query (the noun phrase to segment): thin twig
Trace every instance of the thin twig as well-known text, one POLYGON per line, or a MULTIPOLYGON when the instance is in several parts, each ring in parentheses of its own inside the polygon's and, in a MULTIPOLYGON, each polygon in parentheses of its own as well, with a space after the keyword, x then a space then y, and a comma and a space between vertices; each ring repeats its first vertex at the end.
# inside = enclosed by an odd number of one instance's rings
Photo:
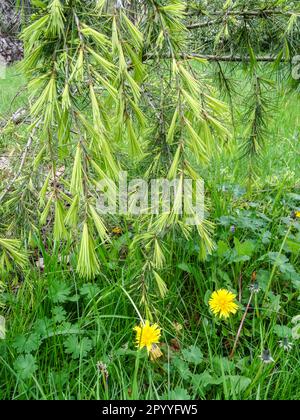
MULTIPOLYGON (((192 59, 196 58, 204 60, 211 62, 251 62, 251 56, 231 55, 215 55, 191 53, 182 53, 178 55, 182 59, 192 59)), ((276 61, 279 57, 267 55, 265 56, 256 56, 255 58, 257 62, 267 62, 271 63, 276 61)), ((143 62, 147 62, 148 60, 157 59, 156 55, 145 54, 143 58, 143 62)), ((167 59, 173 58, 169 55, 165 55, 160 58, 167 59)), ((286 59, 282 58, 282 63, 286 59)))
MULTIPOLYGON (((184 57, 189 58, 198 58, 203 59, 208 61, 223 62, 250 62, 251 60, 250 56, 230 55, 204 55, 193 53, 188 54, 184 57)), ((257 56, 256 59, 257 62, 273 62, 277 60, 278 59, 277 57, 269 56, 257 56)))
POLYGON ((234 355, 238 344, 242 329, 247 315, 253 298, 254 292, 252 292, 250 296, 249 301, 247 305, 246 309, 240 324, 237 334, 232 351, 231 352, 229 357, 232 358, 233 358, 234 355))

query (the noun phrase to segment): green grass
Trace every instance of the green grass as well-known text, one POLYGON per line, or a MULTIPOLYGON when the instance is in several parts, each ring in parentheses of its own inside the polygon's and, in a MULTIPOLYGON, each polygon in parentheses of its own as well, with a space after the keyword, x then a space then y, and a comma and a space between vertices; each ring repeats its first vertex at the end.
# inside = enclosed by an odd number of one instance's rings
POLYGON ((15 110, 24 105, 26 98, 26 92, 24 87, 25 83, 24 77, 18 67, 8 67, 6 73, 5 79, 0 79, 0 115, 13 112, 15 110))
MULTIPOLYGON (((44 243, 38 236, 30 246, 32 266, 25 272, 16 272, 14 276, 2 275, 0 301, 0 314, 6 318, 6 340, 0 340, 0 399, 203 399, 249 399, 256 400, 279 399, 300 399, 300 359, 299 340, 292 338, 293 318, 300 314, 299 296, 300 288, 300 222, 290 217, 292 211, 300 208, 299 174, 299 98, 289 93, 282 96, 278 114, 270 124, 270 135, 260 164, 261 172, 254 189, 247 190, 244 163, 232 159, 232 150, 225 152, 215 160, 206 175, 207 194, 211 202, 211 215, 216 225, 215 237, 216 251, 204 263, 200 257, 200 244, 198 238, 188 241, 176 238, 169 245, 177 256, 166 269, 166 281, 169 291, 164 301, 153 294, 148 299, 153 317, 162 328, 161 346, 164 356, 156 362, 150 362, 146 353, 135 351, 133 327, 140 322, 132 301, 142 310, 140 288, 139 261, 130 261, 120 255, 132 242, 135 232, 124 231, 122 237, 113 237, 111 251, 103 256, 101 274, 91 284, 79 278, 74 271, 73 255, 67 260, 68 250, 55 245, 53 253, 51 237, 44 243), (238 292, 242 283, 242 299, 239 313, 225 322, 213 317, 207 304, 212 291, 222 287, 238 292), (255 272, 261 290, 255 297, 245 322, 235 356, 228 359, 250 293, 248 287, 255 272), (263 364, 259 357, 267 347, 275 360, 270 364, 263 364), (287 337, 294 345, 288 353, 280 347, 278 341, 287 337), (99 360, 107 365, 108 381, 96 366, 99 360), (42 256, 45 267, 34 268, 42 256), (235 232, 230 231, 234 224, 235 232)), ((7 114, 25 99, 21 97, 11 107, 11 100, 20 90, 24 80, 12 69, 7 80, 0 81, 1 103, 0 112, 7 114)))

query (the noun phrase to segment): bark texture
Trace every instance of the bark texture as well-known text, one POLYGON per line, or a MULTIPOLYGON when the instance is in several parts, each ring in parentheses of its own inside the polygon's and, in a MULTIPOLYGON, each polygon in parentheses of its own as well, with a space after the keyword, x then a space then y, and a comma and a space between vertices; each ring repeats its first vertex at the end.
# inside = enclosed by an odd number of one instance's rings
POLYGON ((23 58, 23 49, 22 42, 18 39, 18 35, 20 31, 20 14, 16 11, 15 6, 16 1, 12 0, 1 0, 0 3, 0 60, 10 64, 23 58))

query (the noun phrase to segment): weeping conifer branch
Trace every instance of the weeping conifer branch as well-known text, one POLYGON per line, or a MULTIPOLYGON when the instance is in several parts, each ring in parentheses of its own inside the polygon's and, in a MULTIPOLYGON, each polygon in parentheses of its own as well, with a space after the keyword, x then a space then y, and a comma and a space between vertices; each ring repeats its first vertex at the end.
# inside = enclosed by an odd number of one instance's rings
POLYGON ((258 166, 255 163, 262 157, 266 141, 269 139, 269 125, 271 112, 275 113, 274 106, 274 102, 270 94, 270 89, 273 83, 256 75, 255 75, 252 83, 250 96, 247 99, 247 110, 244 116, 245 125, 244 140, 241 146, 241 157, 248 165, 248 170, 247 175, 251 177, 257 175, 258 166))
MULTIPOLYGON (((14 223, 7 223, 1 230, 12 231, 17 238, 25 232, 30 238, 44 231, 53 235, 55 246, 68 245, 76 257, 76 267, 80 276, 92 278, 101 273, 101 260, 112 244, 108 233, 112 219, 99 213, 96 205, 98 197, 97 187, 100 181, 117 180, 121 169, 127 169, 149 180, 154 177, 177 178, 181 187, 187 178, 197 180, 213 158, 234 135, 233 104, 234 84, 230 83, 230 62, 242 62, 251 80, 252 92, 247 102, 246 128, 241 154, 255 165, 256 157, 262 153, 267 136, 268 119, 272 106, 267 93, 275 87, 260 76, 260 62, 272 63, 278 73, 287 68, 299 46, 299 9, 289 1, 219 1, 202 4, 181 0, 81 1, 43 0, 32 5, 32 20, 23 29, 22 35, 25 51, 23 68, 29 81, 31 123, 27 139, 35 133, 34 147, 27 154, 16 180, 2 187, 3 205, 0 216, 12 221, 12 213, 26 215, 26 226, 21 229, 14 223)), ((136 233, 128 257, 133 265, 138 252, 142 255, 142 265, 136 268, 144 304, 149 305, 147 294, 154 288, 163 297, 168 289, 163 275, 168 273, 172 257, 165 245, 176 236, 188 240, 197 232, 202 261, 213 249, 213 225, 208 217, 193 227, 185 223, 187 214, 178 214, 182 193, 179 188, 174 198, 170 213, 150 216, 141 215, 136 220, 136 233)))

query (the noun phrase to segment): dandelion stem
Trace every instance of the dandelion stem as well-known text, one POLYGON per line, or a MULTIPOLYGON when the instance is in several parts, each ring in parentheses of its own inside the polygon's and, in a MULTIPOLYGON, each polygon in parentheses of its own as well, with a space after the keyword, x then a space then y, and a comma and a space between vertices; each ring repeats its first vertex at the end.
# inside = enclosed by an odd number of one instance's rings
POLYGON ((242 329, 248 312, 253 298, 254 292, 252 292, 249 299, 246 309, 240 324, 236 337, 233 348, 231 352, 229 357, 232 358, 233 358, 234 355, 238 344, 242 329))

